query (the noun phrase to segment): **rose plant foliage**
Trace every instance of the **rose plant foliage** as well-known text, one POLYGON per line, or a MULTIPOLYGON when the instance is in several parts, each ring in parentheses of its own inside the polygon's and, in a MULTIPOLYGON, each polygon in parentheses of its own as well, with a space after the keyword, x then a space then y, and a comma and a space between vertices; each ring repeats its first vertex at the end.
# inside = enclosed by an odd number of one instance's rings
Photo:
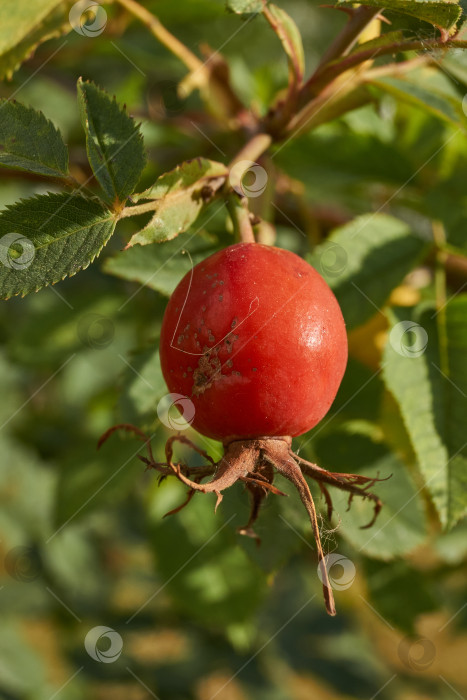
MULTIPOLYGON (((86 66, 65 117, 58 102, 36 104, 7 88, 0 100, 0 172, 32 182, 35 188, 9 199, 0 212, 0 293, 5 308, 32 308, 47 290, 80 289, 81 276, 93 274, 119 289, 118 313, 130 313, 131 341, 115 353, 127 367, 118 382, 108 375, 117 408, 112 421, 97 420, 103 462, 92 462, 93 476, 79 477, 90 447, 58 481, 55 525, 61 528, 102 494, 94 475, 106 482, 110 472, 98 470, 117 455, 116 491, 120 500, 143 479, 140 470, 120 469, 119 449, 130 451, 127 462, 148 468, 151 527, 157 528, 165 506, 186 542, 190 509, 213 507, 226 532, 219 551, 232 553, 246 573, 240 592, 251 591, 246 616, 259 604, 267 576, 284 570, 311 525, 318 556, 309 576, 322 584, 327 611, 335 615, 330 535, 348 541, 348 554, 365 557, 368 568, 388 566, 430 542, 464 532, 467 507, 467 446, 464 427, 467 404, 467 254, 465 181, 467 157, 466 143, 467 39, 461 3, 438 0, 391 0, 360 5, 344 0, 310 13, 335 13, 337 28, 319 55, 311 54, 292 10, 263 0, 200 4, 197 43, 202 44, 203 13, 212 13, 271 42, 283 68, 266 79, 264 66, 248 69, 204 44, 202 60, 164 27, 149 8, 131 0, 102 3, 109 21, 90 42, 94 12, 75 21, 71 3, 49 1, 30 8, 21 0, 14 18, 7 2, 0 10, 0 77, 9 81, 53 41, 88 41, 89 52, 113 26, 119 41, 139 23, 148 43, 156 38, 189 72, 148 88, 148 110, 137 109, 131 82, 114 98, 115 83, 86 66), (188 423, 157 413, 168 393, 188 423), (249 511, 236 512, 238 481, 250 499, 249 511), (298 491, 308 521, 301 519, 290 484, 298 491), (144 443, 137 457, 127 431, 144 443), (161 488, 152 495, 153 471, 161 488)), ((375 587, 371 602, 397 625, 413 632, 415 616, 431 606, 422 594, 408 623, 386 608, 375 587)), ((168 590, 189 615, 229 615, 186 600, 194 593, 171 584, 168 590)), ((103 293, 92 313, 106 336, 107 298, 103 293)), ((154 536, 156 557, 162 569, 169 556, 167 546, 154 536)), ((90 323, 78 327, 78 336, 90 347, 90 323)), ((46 326, 59 346, 62 336, 49 317, 46 326)), ((160 11, 172 17, 167 2, 160 11)))

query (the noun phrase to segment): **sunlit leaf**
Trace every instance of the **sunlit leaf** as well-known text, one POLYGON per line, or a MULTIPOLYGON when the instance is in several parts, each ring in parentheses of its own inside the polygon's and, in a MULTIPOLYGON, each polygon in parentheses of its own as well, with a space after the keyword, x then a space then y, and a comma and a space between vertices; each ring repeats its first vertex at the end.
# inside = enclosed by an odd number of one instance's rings
POLYGON ((15 2, 1 2, 0 7, 0 79, 11 77, 20 64, 34 52, 38 45, 50 38, 58 36, 62 33, 70 31, 71 27, 68 21, 69 3, 62 0, 15 0, 15 2))
POLYGON ((134 197, 135 200, 147 199, 158 201, 154 215, 145 228, 133 235, 128 245, 132 246, 136 244, 142 245, 169 240, 184 232, 196 220, 206 203, 223 183, 228 172, 226 166, 220 163, 202 158, 197 159, 183 163, 173 170, 159 177, 155 184, 144 192, 134 197))
POLYGON ((335 230, 324 243, 317 247, 309 258, 309 262, 322 274, 337 296, 348 328, 352 328, 361 324, 380 310, 391 292, 427 250, 428 244, 412 232, 409 226, 403 222, 385 214, 371 214, 358 217, 351 222, 335 230))
POLYGON ((115 218, 100 203, 77 194, 70 195, 63 193, 42 195, 19 202, 0 211, 0 294, 3 299, 19 294, 23 295, 59 281, 87 267, 100 252, 111 236, 115 227, 115 218))
POLYGON ((0 100, 0 165, 11 168, 15 168, 53 177, 66 177, 68 173, 68 153, 59 131, 54 126, 42 113, 14 101, 0 100))
MULTIPOLYGON (((450 30, 455 26, 461 15, 462 10, 459 4, 458 0, 387 0, 384 5, 384 8, 389 11, 405 14, 430 23, 435 26, 446 30, 450 30)), ((382 7, 380 0, 365 0, 366 5, 372 7, 382 7)), ((348 0, 338 0, 337 5, 346 7, 357 4, 348 0)))
POLYGON ((145 156, 143 142, 138 126, 124 110, 102 90, 92 83, 80 80, 78 82, 78 94, 82 124, 86 134, 87 153, 93 172, 110 201, 124 201, 134 190, 138 182, 145 164, 145 156))
POLYGON ((384 355, 384 376, 386 384, 397 400, 426 484, 426 488, 431 495, 443 526, 451 527, 465 514, 467 507, 467 444, 465 440, 465 428, 462 418, 467 408, 467 377, 465 361, 467 350, 467 328, 465 321, 467 310, 467 297, 463 294, 449 302, 439 315, 432 309, 411 311, 407 309, 394 309, 391 313, 392 328, 384 355))
POLYGON ((119 252, 111 258, 107 258, 104 264, 104 271, 126 280, 133 281, 157 291, 166 296, 170 296, 185 274, 196 264, 215 251, 218 247, 208 236, 200 234, 193 235, 185 241, 184 237, 161 244, 154 244, 148 247, 135 246, 127 250, 119 252))
POLYGON ((305 66, 304 50, 302 40, 299 29, 293 19, 281 8, 271 3, 268 7, 267 18, 282 44, 284 50, 288 57, 291 70, 297 82, 301 82, 304 74, 305 66))

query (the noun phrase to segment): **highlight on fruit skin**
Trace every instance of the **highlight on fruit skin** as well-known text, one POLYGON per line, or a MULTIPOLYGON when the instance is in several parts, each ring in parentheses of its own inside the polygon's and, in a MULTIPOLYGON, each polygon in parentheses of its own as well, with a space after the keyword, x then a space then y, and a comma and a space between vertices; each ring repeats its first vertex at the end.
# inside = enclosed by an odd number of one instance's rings
POLYGON ((121 429, 133 432, 147 445, 147 457, 139 456, 147 468, 157 470, 161 479, 173 475, 188 487, 187 500, 169 514, 186 506, 196 492, 216 494, 216 509, 223 497, 223 491, 238 481, 243 482, 250 496, 251 506, 249 521, 237 531, 260 541, 253 528, 262 504, 269 493, 284 495, 274 484, 275 474, 280 473, 295 486, 307 511, 315 540, 326 608, 331 616, 336 613, 333 595, 321 542, 314 501, 305 476, 316 481, 326 502, 328 517, 332 517, 333 507, 328 485, 349 492, 349 507, 355 495, 374 502, 374 516, 365 527, 372 526, 382 506, 380 499, 370 490, 380 478, 327 471, 295 454, 291 449, 292 438, 311 430, 327 413, 339 388, 347 362, 347 339, 344 320, 336 298, 320 274, 300 257, 286 250, 254 243, 238 243, 215 253, 193 268, 178 285, 169 301, 163 320, 160 343, 161 366, 169 391, 189 398, 194 408, 192 427, 207 436, 223 442, 224 454, 217 463, 183 434, 176 434, 167 439, 164 462, 155 461, 148 436, 135 426, 122 424, 110 428, 101 438, 99 446, 114 432, 121 429), (174 460, 173 449, 176 442, 188 445, 204 458, 206 465, 193 468, 174 460))

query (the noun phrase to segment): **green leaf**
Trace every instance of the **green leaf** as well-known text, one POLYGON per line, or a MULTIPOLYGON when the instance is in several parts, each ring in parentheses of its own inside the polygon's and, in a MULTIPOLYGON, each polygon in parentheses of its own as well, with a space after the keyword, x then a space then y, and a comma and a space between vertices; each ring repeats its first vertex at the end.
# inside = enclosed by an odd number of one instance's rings
POLYGON ((69 3, 59 0, 15 0, 15 2, 0 2, 0 79, 11 79, 14 72, 24 60, 31 56, 39 44, 51 38, 70 31, 71 27, 68 21, 69 3))
POLYGON ((467 409, 467 374, 465 364, 465 357, 467 353, 467 328, 465 322, 467 311, 467 295, 462 295, 450 301, 436 317, 433 309, 393 309, 390 313, 392 328, 384 355, 384 380, 397 401, 416 454, 421 472, 444 527, 451 527, 466 514, 467 506, 467 447, 463 417, 467 409))
POLYGON ((146 349, 133 354, 128 359, 128 365, 124 374, 122 388, 119 401, 119 419, 124 422, 153 427, 158 423, 157 408, 158 402, 168 391, 161 371, 159 352, 155 346, 151 346, 146 349))
POLYGON ((467 449, 465 429, 465 418, 467 411, 467 295, 463 294, 454 298, 446 305, 445 316, 441 311, 441 322, 445 321, 445 338, 447 358, 447 373, 444 385, 446 401, 446 420, 445 425, 446 439, 451 457, 448 490, 449 499, 448 508, 448 523, 450 527, 467 514, 467 449))
POLYGON ((219 248, 213 244, 213 239, 202 233, 197 235, 193 235, 187 240, 180 240, 168 241, 164 245, 154 244, 149 247, 138 246, 119 252, 112 257, 105 260, 103 268, 105 272, 112 274, 120 278, 137 282, 169 297, 183 277, 192 267, 219 248))
POLYGON ((0 298, 5 299, 18 294, 23 295, 59 281, 87 267, 99 253, 114 231, 115 220, 111 213, 95 200, 87 199, 78 194, 59 193, 42 195, 19 201, 0 212, 0 298))
MULTIPOLYGON (((350 54, 357 54, 368 50, 369 49, 374 49, 400 42, 404 39, 404 33, 400 30, 394 30, 396 31, 387 32, 367 41, 361 43, 357 43, 350 52, 350 54)), ((343 59, 336 59, 336 63, 343 59)))
POLYGON ((16 168, 52 177, 66 177, 68 173, 68 152, 59 132, 51 122, 41 113, 14 101, 0 100, 0 165, 12 168, 16 168))
POLYGON ((60 531, 61 527, 85 518, 91 513, 105 506, 109 507, 129 494, 141 476, 144 469, 136 456, 138 452, 138 443, 128 439, 123 439, 118 435, 113 437, 96 453, 96 440, 81 440, 81 444, 77 445, 73 454, 63 458, 58 478, 55 502, 54 527, 60 531))
POLYGON ((370 490, 378 495, 383 502, 383 506, 374 525, 369 529, 361 529, 372 519, 374 504, 357 496, 353 498, 350 510, 347 510, 348 502, 348 494, 335 488, 329 488, 336 513, 335 518, 339 533, 356 548, 368 556, 386 561, 408 553, 421 544, 426 539, 426 526, 420 499, 405 466, 395 454, 389 451, 383 443, 377 442, 363 432, 361 425, 347 424, 323 437, 316 438, 316 460, 320 465, 332 471, 362 474, 369 477, 379 477, 384 478, 393 475, 388 480, 375 484, 370 490))
POLYGON ((369 214, 358 217, 351 222, 335 230, 328 239, 314 250, 308 260, 323 276, 335 293, 340 304, 347 325, 350 329, 363 323, 380 309, 394 289, 428 249, 428 244, 413 234, 407 224, 391 216, 380 214, 369 214))
POLYGON ((427 615, 438 609, 438 603, 437 584, 425 571, 408 566, 406 562, 399 560, 389 565, 384 563, 366 559, 362 563, 364 570, 370 601, 380 615, 387 623, 391 623, 408 634, 415 634, 417 630, 417 618, 423 614, 427 615), (403 599, 404 604, 400 605, 403 599))
POLYGON ((377 80, 373 80, 370 84, 387 93, 397 98, 398 100, 422 109, 438 118, 466 131, 467 129, 467 120, 462 108, 462 104, 460 100, 455 98, 450 95, 425 87, 408 79, 387 78, 377 80))
POLYGON ((267 18, 282 44, 284 50, 289 59, 289 63, 291 71, 295 77, 297 83, 301 83, 305 69, 305 63, 304 52, 301 34, 293 19, 284 10, 273 4, 269 4, 268 9, 267 18))
MULTIPOLYGON (((446 30, 450 30, 455 26, 461 15, 462 10, 457 0, 388 0, 382 5, 380 0, 365 0, 365 5, 372 7, 381 7, 387 10, 408 15, 427 22, 439 28, 446 30)), ((347 7, 357 4, 348 0, 338 0, 337 5, 347 7)))
POLYGON ((124 201, 135 189, 145 165, 145 157, 143 141, 139 128, 128 114, 102 90, 92 83, 78 80, 78 98, 82 123, 86 133, 86 143, 88 156, 93 172, 110 201, 124 201))
POLYGON ((27 695, 35 692, 40 687, 44 689, 47 677, 46 663, 38 652, 25 639, 24 631, 18 621, 4 619, 0 636, 0 653, 3 660, 0 669, 0 682, 5 694, 27 695))
POLYGON ((237 14, 248 14, 259 13, 262 11, 263 5, 262 0, 227 0, 226 5, 228 10, 237 14))
MULTIPOLYGON (((151 530, 150 539, 157 562, 157 575, 180 609, 206 624, 221 626, 245 621, 254 613, 266 591, 266 577, 247 557, 240 547, 236 546, 236 536, 231 525, 232 517, 224 519, 221 507, 215 514, 213 499, 208 496, 192 499, 189 506, 173 516, 162 518, 167 511, 179 505, 186 498, 186 490, 172 480, 166 480, 160 488, 153 479, 149 491, 149 522, 151 530)), ((228 492, 224 498, 230 498, 228 492)))
MULTIPOLYGON (((310 542, 312 537, 309 519, 295 488, 284 478, 279 475, 275 479, 275 486, 283 492, 285 496, 271 495, 260 511, 259 516, 254 526, 254 531, 260 539, 260 546, 256 539, 243 535, 237 535, 237 543, 246 553, 251 561, 267 573, 275 572, 282 568, 303 546, 303 541, 310 542)), ((246 493, 244 488, 237 483, 228 493, 222 503, 222 507, 225 517, 232 517, 232 524, 237 530, 245 526, 249 519, 251 508, 251 502, 246 493)))
POLYGON ((132 236, 128 245, 130 247, 136 244, 145 245, 156 242, 167 241, 186 231, 197 218, 206 203, 223 184, 228 173, 226 166, 221 163, 202 158, 198 158, 183 163, 171 171, 159 177, 153 186, 144 192, 134 196, 135 201, 143 199, 158 200, 157 208, 151 221, 139 232, 132 236), (206 196, 202 193, 206 187, 206 196))

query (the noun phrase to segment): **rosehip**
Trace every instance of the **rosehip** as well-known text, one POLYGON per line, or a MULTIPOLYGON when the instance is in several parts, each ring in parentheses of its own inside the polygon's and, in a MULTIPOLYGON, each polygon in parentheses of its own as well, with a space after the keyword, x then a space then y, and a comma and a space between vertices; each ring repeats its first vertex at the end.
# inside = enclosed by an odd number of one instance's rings
POLYGON ((292 252, 255 243, 238 243, 216 253, 197 265, 178 285, 168 304, 163 321, 160 343, 161 367, 170 391, 190 397, 196 409, 192 426, 205 435, 226 442, 233 440, 266 436, 297 436, 313 428, 329 410, 343 376, 347 360, 347 339, 343 317, 334 294, 316 270, 292 252))

